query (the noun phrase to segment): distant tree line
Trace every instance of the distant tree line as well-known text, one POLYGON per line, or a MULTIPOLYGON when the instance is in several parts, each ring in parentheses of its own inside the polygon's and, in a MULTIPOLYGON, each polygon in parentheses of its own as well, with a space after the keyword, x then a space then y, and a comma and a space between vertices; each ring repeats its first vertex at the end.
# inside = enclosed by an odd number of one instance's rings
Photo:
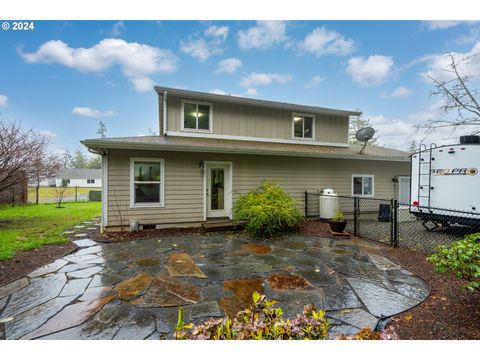
POLYGON ((94 155, 88 156, 83 152, 80 149, 76 149, 73 153, 68 150, 66 150, 61 154, 60 159, 63 168, 80 168, 97 169, 101 169, 101 157, 98 155, 94 155))

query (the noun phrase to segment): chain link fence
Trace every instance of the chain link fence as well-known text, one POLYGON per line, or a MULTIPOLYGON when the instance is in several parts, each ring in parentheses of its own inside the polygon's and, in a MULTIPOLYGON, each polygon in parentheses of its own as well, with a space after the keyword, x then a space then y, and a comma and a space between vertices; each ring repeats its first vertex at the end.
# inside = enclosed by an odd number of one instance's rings
MULTIPOLYGON (((444 245, 463 238, 467 234, 475 233, 480 231, 480 212, 468 212, 451 209, 430 208, 398 203, 396 199, 385 199, 343 196, 338 196, 338 209, 343 212, 347 221, 346 231, 354 235, 397 247, 403 247, 428 253, 434 252, 439 245, 444 245)), ((320 192, 309 192, 305 191, 305 213, 308 218, 315 219, 321 219, 320 192)))

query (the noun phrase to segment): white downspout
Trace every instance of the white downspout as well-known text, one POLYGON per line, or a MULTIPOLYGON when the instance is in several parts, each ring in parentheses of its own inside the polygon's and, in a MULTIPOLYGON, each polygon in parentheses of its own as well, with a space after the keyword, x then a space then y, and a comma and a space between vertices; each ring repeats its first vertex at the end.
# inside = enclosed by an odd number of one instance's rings
POLYGON ((163 135, 166 135, 167 133, 167 96, 167 92, 166 89, 163 93, 163 135))

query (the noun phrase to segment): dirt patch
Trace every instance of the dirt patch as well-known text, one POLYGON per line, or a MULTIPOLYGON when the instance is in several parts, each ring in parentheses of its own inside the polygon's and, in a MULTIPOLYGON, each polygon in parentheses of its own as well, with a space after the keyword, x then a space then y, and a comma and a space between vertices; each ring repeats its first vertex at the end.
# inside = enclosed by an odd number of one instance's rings
POLYGON ((324 237, 332 237, 332 235, 328 222, 324 222, 319 220, 313 220, 311 219, 306 221, 300 226, 299 233, 307 235, 314 235, 324 237))
POLYGON ((142 230, 135 232, 124 231, 122 232, 108 232, 101 234, 97 231, 86 232, 89 238, 96 241, 101 242, 107 243, 114 242, 118 242, 141 239, 146 239, 159 238, 169 236, 177 236, 188 234, 203 234, 204 232, 202 228, 169 228, 167 229, 156 229, 142 230))
POLYGON ((299 276, 280 273, 272 274, 266 279, 274 290, 303 290, 309 287, 308 281, 302 277, 299 276))
POLYGON ((390 322, 401 339, 423 340, 444 339, 480 339, 480 297, 480 293, 471 294, 460 289, 464 282, 451 276, 434 272, 431 264, 425 260, 425 254, 404 249, 385 248, 384 252, 390 259, 419 275, 429 282, 432 288, 430 297, 414 309, 393 318, 390 322))
POLYGON ((30 273, 38 268, 48 264, 61 257, 74 251, 77 247, 74 243, 68 243, 67 244, 53 245, 46 245, 41 247, 41 248, 28 251, 18 251, 14 257, 8 260, 0 261, 0 271, 1 275, 0 282, 0 286, 7 284, 30 273))

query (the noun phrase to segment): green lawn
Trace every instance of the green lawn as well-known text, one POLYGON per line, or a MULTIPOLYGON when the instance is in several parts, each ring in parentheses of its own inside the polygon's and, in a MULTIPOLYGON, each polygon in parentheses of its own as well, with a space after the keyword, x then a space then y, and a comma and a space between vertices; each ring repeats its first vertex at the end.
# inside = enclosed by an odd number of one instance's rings
POLYGON ((0 208, 0 260, 4 260, 14 257, 16 250, 31 250, 49 244, 58 244, 65 243, 69 241, 63 234, 65 230, 79 223, 79 222, 88 220, 101 214, 101 202, 72 202, 63 204, 63 208, 56 208, 56 204, 42 204, 0 208))

